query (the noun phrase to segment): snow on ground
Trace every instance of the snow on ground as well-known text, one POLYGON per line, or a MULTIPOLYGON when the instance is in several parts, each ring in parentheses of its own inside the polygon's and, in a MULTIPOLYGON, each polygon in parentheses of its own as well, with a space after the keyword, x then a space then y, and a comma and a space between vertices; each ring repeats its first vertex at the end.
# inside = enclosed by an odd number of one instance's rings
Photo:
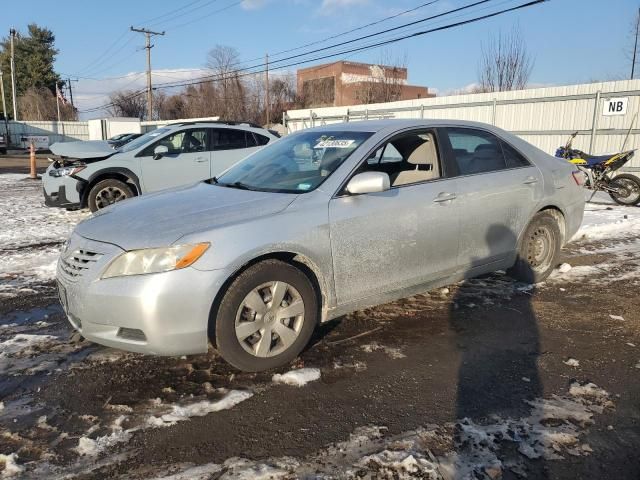
POLYGON ((302 369, 292 370, 283 374, 274 374, 271 380, 275 383, 279 383, 299 387, 303 386, 310 382, 318 380, 320 378, 321 374, 320 370, 316 368, 300 368, 302 369))
POLYGON ((25 180, 26 175, 18 174, 1 174, 0 179, 0 215, 2 219, 2 228, 0 232, 0 248, 5 249, 23 247, 64 241, 69 235, 74 225, 88 215, 88 211, 68 211, 64 209, 45 207, 41 181, 25 180))
POLYGON ((23 472, 23 468, 16 463, 17 457, 16 453, 12 453, 8 455, 0 454, 0 466, 3 466, 0 476, 3 478, 9 478, 14 477, 23 472))
POLYGON ((25 291, 33 291, 33 286, 53 279, 60 246, 68 237, 76 224, 88 215, 87 211, 70 212, 63 209, 45 207, 40 181, 25 180, 26 175, 16 174, 2 174, 0 178, 0 216, 2 224, 0 231, 0 298, 16 296, 25 291))
POLYGON ((204 400, 194 403, 182 405, 168 405, 170 411, 158 416, 152 415, 147 420, 148 425, 156 427, 171 426, 176 424, 177 422, 187 420, 192 417, 198 417, 223 410, 229 409, 253 396, 252 392, 242 390, 231 390, 220 399, 215 401, 204 400))
POLYGON ((382 345, 376 342, 371 343, 360 346, 360 349, 367 353, 371 353, 375 351, 381 351, 392 359, 396 359, 405 358, 406 356, 399 348, 382 345))
POLYGON ((234 457, 222 463, 195 466, 182 465, 182 470, 167 476, 156 477, 156 480, 177 480, 217 478, 221 479, 242 478, 315 478, 442 479, 501 478, 508 470, 516 475, 526 475, 524 459, 560 459, 566 456, 586 456, 592 452, 592 448, 581 440, 586 428, 594 423, 594 415, 613 407, 609 394, 595 385, 573 383, 567 395, 544 399, 540 398, 527 402, 531 408, 529 415, 522 418, 495 418, 488 424, 477 424, 468 419, 440 426, 432 425, 393 436, 385 436, 386 427, 370 426, 356 429, 348 440, 332 445, 304 458, 296 459, 285 457, 256 461, 234 457))

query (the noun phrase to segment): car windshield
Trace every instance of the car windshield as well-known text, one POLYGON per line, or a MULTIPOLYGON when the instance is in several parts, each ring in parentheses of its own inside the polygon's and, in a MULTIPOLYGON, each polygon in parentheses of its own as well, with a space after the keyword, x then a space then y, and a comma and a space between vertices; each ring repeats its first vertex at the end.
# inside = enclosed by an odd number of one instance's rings
POLYGON ((168 128, 159 128, 149 132, 131 141, 118 149, 119 152, 127 152, 135 150, 140 147, 162 135, 164 135, 172 130, 168 128))
POLYGON ((223 186, 253 190, 292 193, 304 193, 314 190, 336 170, 372 133, 368 132, 340 131, 301 132, 283 138, 259 151, 233 166, 217 179, 217 183, 223 186))

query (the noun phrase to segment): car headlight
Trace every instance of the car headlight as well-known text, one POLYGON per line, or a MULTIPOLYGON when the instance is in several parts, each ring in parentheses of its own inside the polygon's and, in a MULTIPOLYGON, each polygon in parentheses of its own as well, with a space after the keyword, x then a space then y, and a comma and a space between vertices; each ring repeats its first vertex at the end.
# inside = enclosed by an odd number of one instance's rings
POLYGON ((67 167, 63 167, 51 170, 49 174, 54 177, 59 177, 73 175, 78 173, 87 167, 85 166, 71 166, 67 167))
POLYGON ((165 272, 185 268, 191 265, 203 255, 210 245, 209 243, 199 243, 159 248, 155 248, 136 250, 123 253, 111 262, 105 270, 102 276, 102 279, 121 276, 138 275, 165 272))

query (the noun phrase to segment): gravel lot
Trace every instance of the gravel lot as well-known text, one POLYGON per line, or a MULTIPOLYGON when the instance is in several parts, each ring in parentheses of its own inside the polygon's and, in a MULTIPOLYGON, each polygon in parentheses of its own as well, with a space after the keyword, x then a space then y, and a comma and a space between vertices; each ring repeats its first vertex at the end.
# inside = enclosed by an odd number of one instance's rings
POLYGON ((181 358, 151 358, 92 345, 73 334, 59 307, 53 282, 58 248, 71 230, 87 213, 44 208, 38 182, 21 180, 25 175, 0 173, 0 461, 0 477, 31 478, 217 479, 222 478, 640 478, 640 299, 640 208, 619 208, 601 197, 588 205, 582 230, 563 252, 563 264, 548 281, 534 286, 519 284, 498 273, 353 314, 320 327, 311 345, 292 365, 273 373, 239 374, 219 360, 212 349, 207 355, 181 358))

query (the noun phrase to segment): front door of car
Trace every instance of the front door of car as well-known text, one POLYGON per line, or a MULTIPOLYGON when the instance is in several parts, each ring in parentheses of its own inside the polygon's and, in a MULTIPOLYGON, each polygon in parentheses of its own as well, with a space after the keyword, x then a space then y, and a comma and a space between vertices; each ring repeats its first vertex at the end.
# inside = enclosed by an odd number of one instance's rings
POLYGON ((150 192, 192 183, 211 178, 210 166, 211 162, 211 155, 209 137, 210 129, 202 128, 194 128, 174 132, 164 137, 145 149, 140 156, 143 188, 146 192, 150 192), (154 158, 154 149, 160 145, 166 146, 168 151, 159 158, 154 158))
POLYGON ((251 132, 245 130, 230 128, 217 128, 213 130, 213 141, 212 176, 216 176, 239 161, 245 158, 252 153, 260 149, 260 147, 251 132))
POLYGON ((516 248, 518 235, 522 232, 543 195, 543 178, 540 171, 511 146, 491 133, 483 130, 467 128, 446 128, 441 130, 443 141, 449 140, 452 162, 458 169, 456 198, 455 203, 460 216, 459 263, 461 267, 470 270, 512 259, 516 248))
POLYGON ((449 275, 456 271, 458 219, 447 194, 455 190, 455 179, 443 178, 433 132, 417 131, 398 136, 380 147, 356 172, 382 171, 390 175, 391 189, 383 192, 358 195, 349 195, 342 192, 329 202, 329 215, 336 296, 340 305, 426 283, 449 275), (428 142, 432 145, 428 148, 419 148, 428 142))

